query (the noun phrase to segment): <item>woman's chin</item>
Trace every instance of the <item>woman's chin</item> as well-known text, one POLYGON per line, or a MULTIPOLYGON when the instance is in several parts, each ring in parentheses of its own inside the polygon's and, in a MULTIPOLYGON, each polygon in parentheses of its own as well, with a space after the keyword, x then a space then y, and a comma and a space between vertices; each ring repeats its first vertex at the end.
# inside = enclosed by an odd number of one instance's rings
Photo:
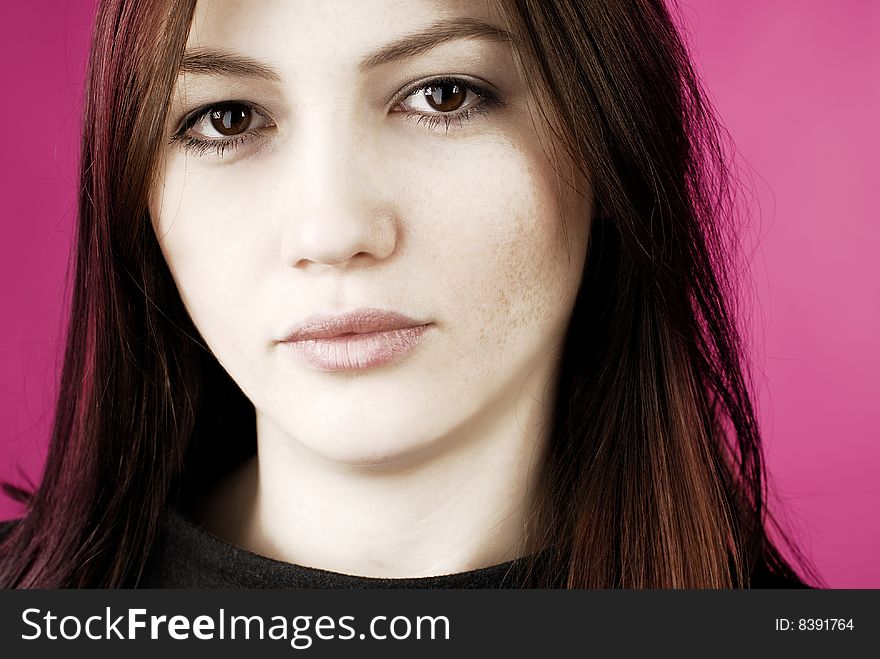
POLYGON ((397 406, 397 410, 383 413, 380 409, 367 417, 340 410, 334 415, 321 415, 308 419, 300 415, 286 423, 282 419, 275 422, 260 422, 261 442, 270 439, 274 443, 290 442, 296 452, 305 452, 325 461, 353 467, 376 468, 387 466, 411 467, 418 461, 438 454, 443 449, 445 429, 426 422, 426 415, 406 415, 402 406, 397 406))

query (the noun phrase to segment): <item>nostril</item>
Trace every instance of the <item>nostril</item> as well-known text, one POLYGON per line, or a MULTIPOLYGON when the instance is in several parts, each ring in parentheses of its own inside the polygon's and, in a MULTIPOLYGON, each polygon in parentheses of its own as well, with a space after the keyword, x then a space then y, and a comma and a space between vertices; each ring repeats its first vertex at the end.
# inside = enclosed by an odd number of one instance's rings
POLYGON ((282 232, 281 255, 284 263, 297 268, 318 265, 340 267, 356 265, 362 266, 389 258, 396 250, 398 240, 399 224, 391 214, 381 210, 371 209, 358 202, 345 205, 340 204, 336 209, 328 206, 295 209, 288 211, 289 215, 281 221, 282 232))

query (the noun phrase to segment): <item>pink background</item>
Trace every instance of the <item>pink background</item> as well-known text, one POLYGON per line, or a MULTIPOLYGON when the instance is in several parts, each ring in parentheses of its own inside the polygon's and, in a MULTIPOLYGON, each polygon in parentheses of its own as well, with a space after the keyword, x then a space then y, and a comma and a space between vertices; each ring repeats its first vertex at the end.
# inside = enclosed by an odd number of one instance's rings
MULTIPOLYGON (((776 502, 784 507, 786 521, 831 587, 880 587, 880 270, 880 214, 877 210, 880 98, 880 3, 873 1, 823 2, 819 0, 687 0, 682 4, 693 50, 716 105, 739 148, 743 179, 750 186, 754 221, 742 239, 751 253, 752 341, 761 419, 776 502)), ((76 159, 88 36, 94 0, 8 2, 0 30, 0 59, 4 89, 4 134, 0 178, 4 236, 0 244, 0 406, 0 479, 19 481, 21 473, 38 479, 49 431, 64 322, 64 282, 75 217, 76 159)), ((20 514, 18 506, 0 497, 0 519, 20 514)))

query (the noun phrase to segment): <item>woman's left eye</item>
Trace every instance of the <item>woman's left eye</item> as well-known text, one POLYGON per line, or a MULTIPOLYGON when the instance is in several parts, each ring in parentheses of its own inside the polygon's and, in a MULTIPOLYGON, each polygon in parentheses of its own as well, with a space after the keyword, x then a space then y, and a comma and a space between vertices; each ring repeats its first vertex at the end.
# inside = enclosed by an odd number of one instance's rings
POLYGON ((406 113, 408 118, 416 118, 418 123, 432 129, 443 123, 447 132, 453 124, 459 127, 465 122, 470 120, 477 114, 486 114, 493 108, 504 105, 498 96, 486 88, 473 83, 456 78, 439 78, 410 89, 405 99, 396 106, 395 111, 406 113))

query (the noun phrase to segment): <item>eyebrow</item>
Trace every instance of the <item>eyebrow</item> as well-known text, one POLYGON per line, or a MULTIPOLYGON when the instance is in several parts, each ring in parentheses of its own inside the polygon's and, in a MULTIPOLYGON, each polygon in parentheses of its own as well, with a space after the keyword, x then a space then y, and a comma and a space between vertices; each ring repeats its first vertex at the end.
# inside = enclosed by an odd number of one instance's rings
POLYGON ((512 44, 516 42, 511 33, 499 27, 477 19, 467 18, 458 18, 439 21, 380 48, 364 57, 358 65, 362 71, 395 61, 418 55, 449 41, 468 38, 480 38, 495 42, 512 44))
MULTIPOLYGON (((358 68, 363 71, 421 54, 449 41, 468 38, 478 38, 500 43, 514 44, 514 39, 510 32, 481 20, 468 18, 442 20, 407 35, 368 54, 359 61, 358 68)), ((185 51, 179 71, 185 73, 219 76, 223 75, 257 79, 278 83, 282 79, 277 70, 253 58, 220 49, 197 48, 185 51)))
POLYGON ((224 50, 206 48, 190 49, 185 52, 179 69, 179 73, 186 73, 216 76, 229 76, 258 79, 273 82, 278 82, 282 79, 275 69, 247 56, 232 53, 224 50))

